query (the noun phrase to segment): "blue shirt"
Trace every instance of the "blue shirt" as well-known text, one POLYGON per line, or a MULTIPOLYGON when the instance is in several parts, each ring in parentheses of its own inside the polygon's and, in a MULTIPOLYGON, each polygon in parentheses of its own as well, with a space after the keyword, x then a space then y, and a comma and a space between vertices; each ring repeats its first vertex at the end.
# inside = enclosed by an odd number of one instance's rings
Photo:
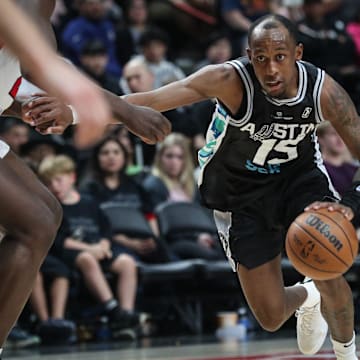
POLYGON ((102 42, 108 51, 109 61, 106 70, 110 73, 116 76, 121 76, 121 68, 116 58, 115 51, 116 47, 115 42, 116 36, 114 27, 111 21, 108 20, 92 21, 81 16, 69 22, 62 35, 62 46, 64 55, 72 61, 76 66, 80 63, 79 58, 83 47, 88 41, 96 39, 102 42))

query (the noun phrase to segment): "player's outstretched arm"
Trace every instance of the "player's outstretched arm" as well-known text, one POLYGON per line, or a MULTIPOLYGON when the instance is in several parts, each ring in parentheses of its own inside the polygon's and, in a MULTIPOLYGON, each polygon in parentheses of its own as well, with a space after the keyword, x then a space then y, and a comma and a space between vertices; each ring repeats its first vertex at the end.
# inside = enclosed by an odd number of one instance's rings
POLYGON ((98 88, 88 79, 58 57, 47 44, 37 29, 20 9, 9 0, 0 0, 0 36, 5 45, 19 58, 22 65, 29 73, 36 84, 50 93, 57 96, 65 103, 71 103, 77 111, 79 118, 84 121, 79 127, 76 136, 77 141, 80 146, 85 146, 90 144, 100 137, 104 128, 106 119, 111 117, 108 106, 103 96, 98 88))
POLYGON ((236 73, 233 67, 229 65, 222 64, 220 65, 209 65, 189 76, 184 79, 171 83, 160 88, 149 92, 131 94, 124 97, 127 101, 133 104, 152 107, 154 109, 160 111, 165 111, 194 103, 211 98, 218 98, 231 109, 236 109, 240 106, 242 99, 242 85, 239 77, 236 73))
MULTIPOLYGON (((132 132, 148 143, 154 143, 162 140, 171 131, 169 122, 159 113, 149 108, 150 107, 159 111, 163 111, 206 99, 216 97, 222 101, 231 110, 235 113, 241 104, 243 87, 239 77, 230 65, 218 65, 216 66, 209 66, 183 80, 175 82, 162 88, 149 92, 126 96, 126 101, 111 93, 104 90, 105 95, 110 105, 113 116, 117 122, 122 122, 132 132)), ((52 133, 61 133, 72 123, 72 117, 68 117, 66 112, 56 112, 60 115, 54 118, 54 113, 51 108, 55 102, 40 96, 29 103, 23 108, 23 117, 25 121, 30 122, 41 132, 45 134, 52 133)))

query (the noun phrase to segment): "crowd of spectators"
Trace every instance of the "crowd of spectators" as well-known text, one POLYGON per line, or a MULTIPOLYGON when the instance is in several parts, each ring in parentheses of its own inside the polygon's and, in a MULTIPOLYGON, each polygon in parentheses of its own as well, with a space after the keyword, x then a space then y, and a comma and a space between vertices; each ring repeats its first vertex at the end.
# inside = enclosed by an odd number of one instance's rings
MULTIPOLYGON (((165 245, 157 239, 160 235, 155 213, 156 206, 167 201, 200 202, 196 186, 196 152, 204 145, 206 129, 211 119, 213 101, 206 101, 195 105, 166 112, 165 116, 172 122, 173 133, 159 146, 146 145, 121 126, 110 127, 104 139, 92 149, 77 150, 72 143, 72 130, 68 129, 64 135, 41 136, 20 120, 6 116, 0 122, 0 135, 19 156, 23 157, 64 206, 64 220, 56 240, 40 271, 30 300, 31 308, 37 319, 36 331, 45 343, 54 335, 67 341, 74 341, 75 329, 74 319, 67 319, 67 301, 75 273, 99 307, 98 316, 106 316, 115 334, 133 338, 140 319, 136 308, 137 284, 136 263, 162 263, 175 260, 197 258, 209 260, 226 259, 214 234, 201 233, 182 238, 175 238, 165 245), (154 236, 143 239, 126 234, 111 232, 103 208, 109 204, 136 207, 150 223, 154 236), (115 288, 108 284, 108 273, 112 273, 116 280, 115 288)), ((324 69, 344 86, 360 111, 360 5, 357 11, 348 11, 353 2, 344 0, 161 0, 58 0, 52 19, 60 53, 103 87, 119 95, 151 90, 181 78, 210 64, 217 64, 245 54, 247 31, 252 22, 262 15, 273 12, 285 15, 298 24, 300 39, 305 45, 304 59, 324 69)), ((352 157, 330 124, 322 124, 318 133, 325 164, 337 190, 342 193, 352 180, 360 164, 352 157)), ((38 339, 15 327, 9 338, 15 344, 38 344, 38 339)))

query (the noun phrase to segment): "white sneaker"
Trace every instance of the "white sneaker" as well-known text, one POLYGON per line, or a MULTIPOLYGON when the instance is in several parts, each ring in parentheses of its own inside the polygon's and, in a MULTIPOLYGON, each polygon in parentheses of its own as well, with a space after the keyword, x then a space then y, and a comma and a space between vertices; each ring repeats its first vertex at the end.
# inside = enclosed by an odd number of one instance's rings
POLYGON ((328 327, 327 323, 323 317, 320 310, 320 294, 312 280, 306 277, 303 282, 297 284, 304 286, 308 293, 307 299, 300 308, 296 311, 295 315, 297 318, 297 341, 299 349, 304 355, 312 355, 318 352, 322 346, 327 335, 328 327))

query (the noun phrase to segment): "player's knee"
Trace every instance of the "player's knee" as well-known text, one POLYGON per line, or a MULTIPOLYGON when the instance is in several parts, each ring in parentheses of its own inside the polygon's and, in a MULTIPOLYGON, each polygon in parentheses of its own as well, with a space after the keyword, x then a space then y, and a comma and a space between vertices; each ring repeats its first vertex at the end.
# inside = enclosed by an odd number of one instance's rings
POLYGON ((57 199, 49 192, 44 200, 40 205, 42 210, 38 210, 46 213, 45 216, 47 216, 48 222, 54 226, 56 230, 57 231, 60 226, 62 220, 63 214, 62 206, 61 205, 57 199))
POLYGON ((44 220, 38 226, 36 230, 42 233, 42 237, 40 237, 44 243, 45 246, 48 245, 50 246, 55 238, 59 228, 62 218, 62 209, 60 204, 56 203, 50 208, 46 208, 43 210, 44 220))
POLYGON ((254 314, 260 325, 263 329, 270 332, 274 332, 278 330, 281 326, 283 322, 284 310, 282 307, 275 307, 267 308, 263 307, 265 308, 254 310, 254 314))
POLYGON ((278 330, 281 326, 281 324, 278 319, 277 319, 270 317, 265 317, 259 320, 259 322, 260 326, 265 330, 269 332, 274 332, 278 330))
POLYGON ((50 207, 50 211, 52 212, 53 218, 53 222, 57 232, 61 224, 63 216, 63 210, 61 205, 55 198, 50 207))
POLYGON ((28 210, 32 212, 30 219, 24 219, 23 223, 11 232, 14 237, 35 252, 43 255, 47 253, 54 240, 61 222, 62 214, 61 205, 50 208, 45 203, 39 203, 33 208, 28 210))

